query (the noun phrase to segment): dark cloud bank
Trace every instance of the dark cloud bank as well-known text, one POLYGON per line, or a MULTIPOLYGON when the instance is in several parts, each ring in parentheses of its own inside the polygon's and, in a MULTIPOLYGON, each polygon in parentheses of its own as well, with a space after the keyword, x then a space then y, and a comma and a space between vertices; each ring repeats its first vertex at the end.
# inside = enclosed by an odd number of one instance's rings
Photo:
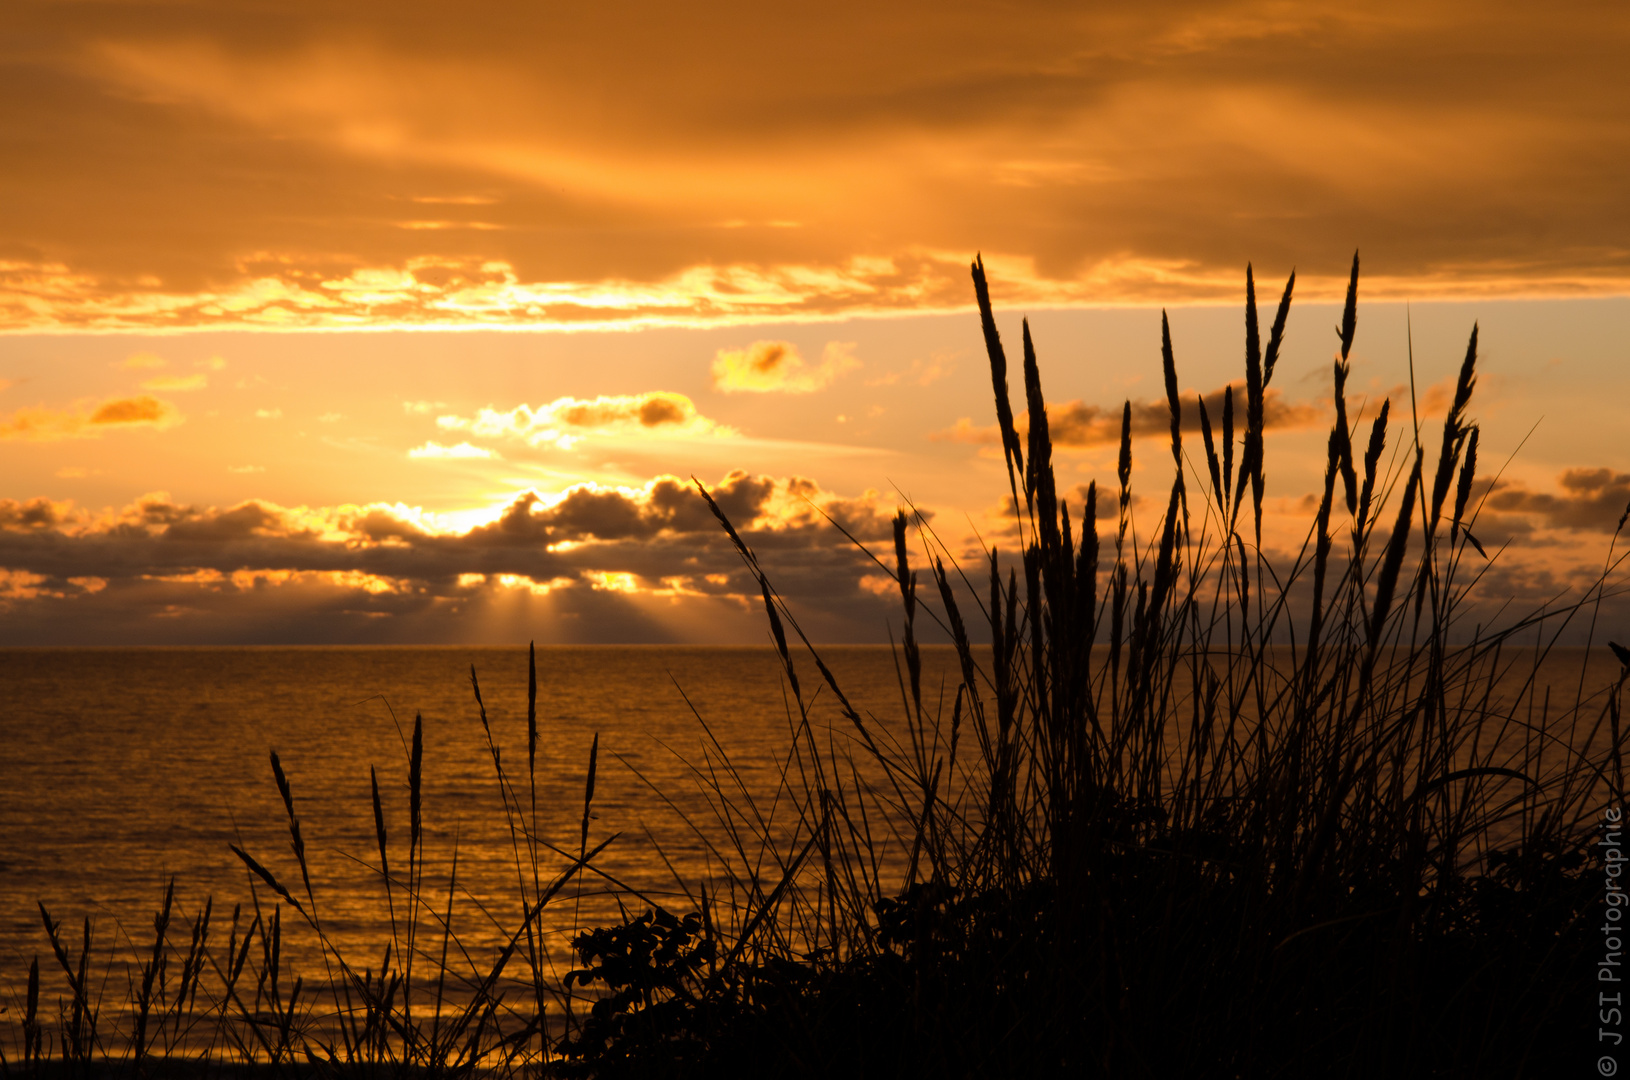
MULTIPOLYGON (((554 502, 524 492, 496 520, 461 533, 436 533, 385 507, 345 508, 308 513, 253 500, 228 509, 193 507, 154 494, 100 518, 51 500, 0 500, 0 645, 513 642, 762 642, 766 631, 756 584, 701 498, 686 482, 667 476, 635 490, 580 486, 554 502)), ((898 619, 898 600, 882 569, 844 536, 835 523, 890 561, 892 504, 875 495, 840 498, 801 478, 777 479, 737 471, 716 486, 715 495, 814 641, 883 642, 898 619)), ((1468 622, 1484 622, 1581 594, 1600 569, 1599 554, 1630 503, 1630 476, 1600 468, 1564 472, 1555 491, 1536 491, 1508 481, 1488 488, 1474 531, 1490 554, 1508 548, 1486 572, 1468 622)))
MULTIPOLYGON (((95 519, 49 500, 0 501, 0 566, 5 569, 0 641, 6 644, 81 644, 556 640, 583 641, 760 641, 763 627, 756 585, 696 490, 670 476, 633 493, 580 486, 550 505, 531 492, 519 496, 497 520, 459 534, 437 534, 379 507, 328 513, 322 521, 260 501, 206 510, 150 495, 110 518, 95 519)), ((813 633, 848 640, 886 640, 886 603, 858 583, 874 565, 813 507, 873 547, 887 548, 893 507, 873 498, 837 499, 803 479, 778 480, 736 472, 716 487, 714 496, 813 633)))

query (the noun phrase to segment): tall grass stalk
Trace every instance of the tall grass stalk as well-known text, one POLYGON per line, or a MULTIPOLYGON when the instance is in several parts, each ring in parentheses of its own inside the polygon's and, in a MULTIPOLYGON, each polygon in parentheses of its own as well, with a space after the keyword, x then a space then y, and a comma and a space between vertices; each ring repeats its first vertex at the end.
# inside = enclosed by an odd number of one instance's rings
POLYGON ((1096 485, 1072 508, 1058 489, 1037 351, 1027 322, 1022 330, 1023 428, 1009 398, 1008 363, 981 262, 972 266, 1012 504, 1011 551, 962 559, 913 511, 896 518, 892 557, 872 555, 899 585, 902 716, 891 723, 857 713, 751 549, 704 487, 697 485, 758 585, 789 693, 790 758, 766 813, 721 755, 696 765, 716 816, 693 824, 722 871, 711 892, 732 897, 728 926, 713 906, 706 940, 666 934, 708 958, 707 976, 654 964, 629 975, 609 938, 584 939, 581 955, 612 990, 642 989, 655 1000, 618 999, 617 1019, 567 1045, 574 1075, 636 1075, 653 1066, 703 1075, 791 1074, 1204 1076, 1545 1075, 1571 1032, 1584 1047, 1586 921, 1601 893, 1587 860, 1597 814, 1622 800, 1621 678, 1562 707, 1537 693, 1539 671, 1567 626, 1594 615, 1621 555, 1583 599, 1491 627, 1468 625, 1488 556, 1474 535, 1489 486, 1477 476, 1479 429, 1469 418, 1478 354, 1474 327, 1436 447, 1389 426, 1390 401, 1371 418, 1349 415, 1345 388, 1357 325, 1358 260, 1355 254, 1332 373, 1332 426, 1314 521, 1300 548, 1283 557, 1264 548, 1266 396, 1281 352, 1296 278, 1289 278, 1263 343, 1251 269, 1246 269, 1245 425, 1236 469, 1233 390, 1224 398, 1220 454, 1204 399, 1195 403, 1202 445, 1194 448, 1165 317, 1160 350, 1170 411, 1173 475, 1152 530, 1141 537, 1133 516, 1131 404, 1123 410, 1113 551, 1102 566, 1096 485), (926 616, 954 642, 959 680, 930 708, 921 686, 920 627, 926 616), (800 641, 842 716, 839 727, 817 721, 790 639, 800 641), (926 567, 934 588, 920 595, 916 566, 926 567), (1361 463, 1353 441, 1369 418, 1361 463))

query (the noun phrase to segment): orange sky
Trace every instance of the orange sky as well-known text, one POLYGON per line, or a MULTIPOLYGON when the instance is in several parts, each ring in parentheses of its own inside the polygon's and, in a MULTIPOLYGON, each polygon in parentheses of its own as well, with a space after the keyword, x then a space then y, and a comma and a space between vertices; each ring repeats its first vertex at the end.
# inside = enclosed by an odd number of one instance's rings
MULTIPOLYGON (((1630 361, 1630 124, 1630 17, 1621 4, 1370 3, 1353 12, 1306 4, 575 5, 17 3, 0 50, 0 476, 0 642, 761 640, 733 557, 675 476, 721 485, 818 636, 881 640, 887 589, 810 507, 813 502, 875 539, 907 492, 959 546, 998 532, 1004 478, 989 452, 990 396, 966 268, 983 251, 1008 339, 1032 315, 1070 487, 1114 476, 1103 434, 1124 400, 1161 407, 1158 305, 1170 307, 1182 386, 1207 394, 1240 377, 1242 268, 1253 260, 1267 304, 1299 272, 1267 473, 1282 541, 1295 537, 1329 425, 1330 328, 1353 248, 1365 259, 1353 386, 1374 405, 1408 383, 1405 299, 1423 388, 1452 375, 1473 320, 1482 322, 1485 476, 1515 451, 1488 511, 1487 535, 1512 542, 1491 581, 1530 601, 1565 588, 1599 558, 1630 491, 1621 409, 1630 361)), ((1155 429, 1137 452, 1150 491, 1169 483, 1155 429)))

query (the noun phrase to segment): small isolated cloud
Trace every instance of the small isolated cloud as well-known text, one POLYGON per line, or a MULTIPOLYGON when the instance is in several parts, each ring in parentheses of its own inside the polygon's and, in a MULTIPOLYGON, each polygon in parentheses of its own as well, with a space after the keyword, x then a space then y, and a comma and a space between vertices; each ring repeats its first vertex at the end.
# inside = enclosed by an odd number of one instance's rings
POLYGON ((140 386, 143 390, 181 392, 199 390, 207 387, 207 377, 201 374, 193 374, 178 376, 159 376, 143 381, 140 386))
POLYGON ((422 445, 408 450, 408 457, 416 459, 490 459, 498 456, 491 450, 475 446, 466 441, 453 446, 444 446, 433 441, 428 441, 422 445))
POLYGON ((487 407, 472 418, 450 415, 437 417, 437 425, 445 430, 466 431, 483 438, 519 438, 534 446, 550 443, 566 450, 586 435, 688 437, 733 435, 735 430, 720 425, 698 413, 693 402, 685 394, 657 391, 634 395, 608 395, 590 399, 563 397, 536 408, 524 404, 504 413, 487 407))
POLYGON ((275 408, 271 409, 257 409, 254 415, 258 418, 265 419, 279 419, 283 416, 281 408, 275 408))
POLYGON ((163 358, 149 352, 137 352, 115 366, 129 370, 152 370, 167 367, 167 361, 163 358))
MULTIPOLYGON (((1102 407, 1077 400, 1047 407, 1049 434, 1054 446, 1083 447, 1118 443, 1125 406, 1102 407)), ((1270 387, 1264 394, 1264 427, 1270 429, 1310 428, 1326 421, 1329 414, 1323 403, 1308 401, 1288 402, 1278 390, 1270 387)), ((1131 401, 1131 434, 1135 437, 1170 435, 1170 410, 1167 401, 1131 401)), ((929 433, 930 440, 989 445, 1000 445, 997 425, 975 427, 967 417, 959 418, 952 427, 929 433)), ((1185 434, 1202 430, 1194 391, 1185 391, 1180 397, 1180 425, 1185 434)), ((1220 439, 1224 402, 1229 386, 1203 395, 1215 437, 1220 439)), ((1234 385, 1235 436, 1244 431, 1246 407, 1244 387, 1234 385)), ((1028 432, 1028 412, 1014 417, 1018 431, 1028 432)))
POLYGON ((242 466, 229 466, 226 471, 236 474, 246 474, 263 473, 266 471, 264 466, 252 465, 244 465, 242 466))
POLYGON ((937 354, 928 360, 915 358, 906 370, 888 372, 874 379, 867 380, 866 386, 890 386, 902 384, 913 385, 925 387, 952 373, 956 368, 949 355, 937 354))
POLYGON ((805 361, 794 344, 783 341, 758 341, 743 349, 718 351, 711 368, 714 388, 725 393, 751 392, 758 393, 772 392, 807 393, 822 389, 844 373, 862 365, 853 355, 854 343, 830 342, 825 346, 820 363, 812 367, 805 361))
POLYGON ((0 440, 49 441, 61 439, 95 437, 107 430, 140 427, 162 430, 180 424, 184 418, 172 404, 147 395, 109 399, 98 403, 83 403, 61 410, 39 407, 19 410, 8 417, 0 418, 0 440))
POLYGON ((977 445, 996 445, 1000 443, 1000 433, 997 425, 975 426, 970 417, 959 417, 951 427, 931 432, 928 437, 931 441, 944 442, 956 442, 977 445))
POLYGON ((78 479, 102 474, 102 470, 79 466, 66 466, 56 471, 55 476, 64 479, 78 479))
POLYGON ((402 405, 404 412, 410 415, 427 415, 446 406, 446 402, 421 400, 419 401, 403 401, 402 405))
POLYGON ((328 412, 318 417, 319 422, 326 423, 333 423, 338 421, 344 419, 344 415, 336 412, 328 412))
POLYGON ((223 358, 219 356, 213 356, 206 359, 195 362, 195 366, 212 371, 219 371, 224 369, 227 365, 227 361, 223 358))

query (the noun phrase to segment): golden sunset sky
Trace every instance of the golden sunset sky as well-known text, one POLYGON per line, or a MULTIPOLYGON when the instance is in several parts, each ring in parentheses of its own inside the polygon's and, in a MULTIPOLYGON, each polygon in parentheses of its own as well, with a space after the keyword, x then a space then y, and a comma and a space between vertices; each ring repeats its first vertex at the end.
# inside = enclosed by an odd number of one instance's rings
POLYGON ((815 639, 886 641, 890 586, 815 508, 884 549, 893 511, 909 497, 956 552, 1006 542, 990 383, 967 267, 982 252, 1006 342, 1017 357, 1021 315, 1036 334, 1064 489, 1112 483, 1121 402, 1134 403, 1140 530, 1155 528, 1171 478, 1159 353, 1161 308, 1169 310, 1181 388, 1190 397, 1242 381, 1244 270, 1252 262, 1267 315, 1293 268, 1298 279, 1269 422, 1267 547, 1295 548, 1322 475, 1338 308, 1355 248, 1364 264, 1350 398, 1367 423, 1384 397, 1407 416, 1410 337, 1426 431, 1479 323, 1481 472, 1492 484, 1477 532, 1496 560, 1483 586, 1530 606, 1595 577, 1630 494, 1630 63, 1630 10, 1621 3, 1173 3, 563 4, 10 2, 0 26, 0 644, 763 641, 755 591, 688 480, 713 486, 815 639))

